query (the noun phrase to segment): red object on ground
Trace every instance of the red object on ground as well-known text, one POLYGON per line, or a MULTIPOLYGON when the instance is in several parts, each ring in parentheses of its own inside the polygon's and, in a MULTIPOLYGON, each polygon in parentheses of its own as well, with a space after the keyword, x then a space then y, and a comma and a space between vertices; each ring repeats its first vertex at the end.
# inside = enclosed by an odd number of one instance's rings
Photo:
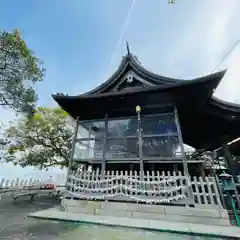
POLYGON ((56 185, 54 184, 43 184, 41 187, 41 189, 55 189, 56 187, 56 185))

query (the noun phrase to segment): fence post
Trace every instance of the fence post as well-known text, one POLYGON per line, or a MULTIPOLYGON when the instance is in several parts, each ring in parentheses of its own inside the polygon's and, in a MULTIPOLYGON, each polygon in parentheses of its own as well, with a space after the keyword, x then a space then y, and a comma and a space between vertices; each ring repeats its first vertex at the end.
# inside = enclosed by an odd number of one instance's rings
POLYGON ((205 189, 205 182, 204 182, 202 177, 199 177, 200 184, 202 192, 203 198, 204 203, 202 204, 208 204, 208 202, 205 189))
POLYGON ((15 186, 14 184, 15 187, 19 187, 20 181, 20 179, 18 177, 15 182, 15 186))
POLYGON ((5 179, 3 177, 0 182, 0 188, 1 190, 4 186, 5 179))
POLYGON ((202 203, 199 191, 199 184, 198 180, 196 176, 194 176, 193 179, 195 187, 196 194, 197 200, 197 204, 201 204, 202 203))
POLYGON ((214 184, 213 181, 211 181, 209 180, 213 178, 209 177, 205 177, 205 180, 207 185, 208 195, 208 199, 210 202, 210 204, 215 205, 214 202, 213 193, 211 188, 211 184, 214 184))
POLYGON ((226 209, 226 205, 223 194, 220 184, 217 174, 216 176, 215 174, 214 179, 215 180, 213 186, 215 193, 217 204, 219 204, 219 206, 224 208, 225 209, 226 209))

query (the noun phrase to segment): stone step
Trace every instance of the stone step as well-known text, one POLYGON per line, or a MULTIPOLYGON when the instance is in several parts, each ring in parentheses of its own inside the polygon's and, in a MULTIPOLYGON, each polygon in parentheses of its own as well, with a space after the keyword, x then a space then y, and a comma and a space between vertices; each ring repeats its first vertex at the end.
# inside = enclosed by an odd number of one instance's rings
POLYGON ((195 208, 174 206, 170 206, 130 203, 90 201, 62 199, 62 205, 65 211, 75 213, 80 213, 105 216, 124 217, 135 219, 162 220, 176 222, 196 223, 201 224, 206 224, 226 226, 230 225, 229 217, 227 211, 223 209, 219 209, 213 208, 209 209, 195 208))

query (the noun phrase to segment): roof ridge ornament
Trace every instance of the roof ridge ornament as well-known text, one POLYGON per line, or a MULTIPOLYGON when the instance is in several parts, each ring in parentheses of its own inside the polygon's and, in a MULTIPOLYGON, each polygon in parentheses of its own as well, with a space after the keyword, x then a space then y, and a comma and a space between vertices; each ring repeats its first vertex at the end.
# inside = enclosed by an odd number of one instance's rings
POLYGON ((128 57, 130 55, 131 55, 130 49, 128 41, 126 41, 126 47, 128 57))

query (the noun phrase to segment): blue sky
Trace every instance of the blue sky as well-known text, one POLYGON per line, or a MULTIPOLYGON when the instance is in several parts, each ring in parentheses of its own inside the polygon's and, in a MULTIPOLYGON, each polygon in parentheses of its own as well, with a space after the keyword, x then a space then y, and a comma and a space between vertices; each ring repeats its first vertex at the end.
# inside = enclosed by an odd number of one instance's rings
MULTIPOLYGON (((89 90, 107 79, 117 67, 122 57, 126 53, 125 40, 129 41, 131 50, 139 59, 146 68, 152 71, 169 77, 190 78, 198 77, 211 72, 230 48, 240 39, 239 23, 240 19, 240 0, 176 0, 176 5, 169 5, 166 0, 138 0, 134 1, 130 0, 45 0, 38 1, 26 0, 22 1, 14 0, 8 0, 1 3, 0 26, 1 30, 19 29, 28 45, 45 64, 47 71, 44 81, 35 87, 39 96, 39 105, 48 106, 53 106, 54 102, 51 98, 51 93, 62 92, 68 94, 78 94, 89 90), (121 41, 117 44, 130 7, 134 2, 134 6, 122 35, 121 41)), ((216 91, 216 96, 227 101, 240 103, 240 83, 239 79, 240 71, 237 65, 240 61, 240 47, 237 47, 221 66, 217 70, 229 68, 226 76, 216 91)), ((1 110, 0 122, 6 122, 12 119, 13 115, 9 110, 1 110)))

